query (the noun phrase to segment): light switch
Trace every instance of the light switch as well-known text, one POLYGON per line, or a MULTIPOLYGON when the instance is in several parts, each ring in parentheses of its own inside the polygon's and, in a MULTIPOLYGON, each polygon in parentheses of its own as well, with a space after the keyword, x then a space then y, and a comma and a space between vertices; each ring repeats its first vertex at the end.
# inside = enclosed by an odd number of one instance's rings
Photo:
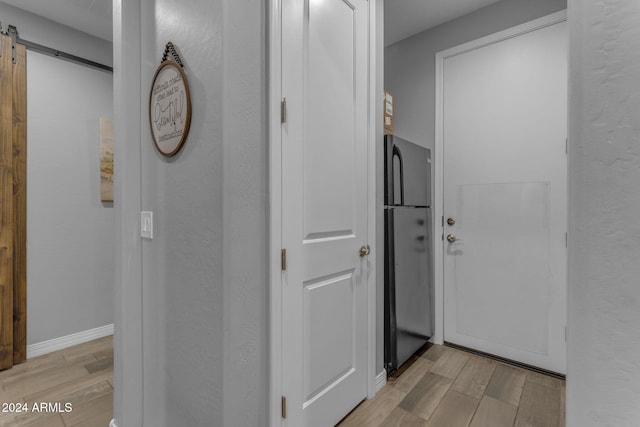
POLYGON ((151 239, 153 239, 153 212, 149 211, 141 211, 141 237, 151 239))

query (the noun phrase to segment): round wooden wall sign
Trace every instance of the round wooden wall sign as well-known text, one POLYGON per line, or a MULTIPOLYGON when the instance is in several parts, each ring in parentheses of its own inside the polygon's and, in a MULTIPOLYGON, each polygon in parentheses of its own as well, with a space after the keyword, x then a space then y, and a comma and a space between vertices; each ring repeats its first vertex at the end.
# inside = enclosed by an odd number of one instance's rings
POLYGON ((171 60, 165 60, 160 64, 153 78, 149 104, 149 118, 152 136, 157 149, 165 156, 173 156, 179 151, 186 139, 189 131, 191 119, 191 103, 188 82, 181 65, 171 60))

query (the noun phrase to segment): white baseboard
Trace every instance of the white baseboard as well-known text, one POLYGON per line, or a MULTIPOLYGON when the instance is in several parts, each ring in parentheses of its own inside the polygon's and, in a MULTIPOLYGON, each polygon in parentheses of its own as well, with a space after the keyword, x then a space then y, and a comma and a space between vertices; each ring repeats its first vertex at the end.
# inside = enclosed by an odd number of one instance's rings
POLYGON ((112 419, 109 424, 109 427, 117 427, 116 422, 115 424, 115 419, 112 419))
POLYGON ((379 373, 376 377, 376 393, 383 387, 386 385, 387 379, 387 375, 386 370, 383 369, 383 371, 379 373))
POLYGON ((100 327, 84 331, 61 337, 33 344, 27 346, 27 359, 32 358, 69 347, 107 336, 113 335, 114 325, 111 324, 100 327))

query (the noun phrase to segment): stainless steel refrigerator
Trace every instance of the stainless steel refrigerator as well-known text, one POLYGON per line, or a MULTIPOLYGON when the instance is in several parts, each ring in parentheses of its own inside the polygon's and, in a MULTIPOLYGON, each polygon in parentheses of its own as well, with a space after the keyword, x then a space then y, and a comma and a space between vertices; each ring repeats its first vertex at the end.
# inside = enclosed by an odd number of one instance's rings
POLYGON ((434 293, 432 265, 433 242, 432 234, 431 187, 431 167, 430 150, 388 134, 385 138, 384 170, 385 176, 385 204, 384 209, 385 231, 385 368, 389 374, 398 368, 430 339, 433 334, 434 322, 434 293))

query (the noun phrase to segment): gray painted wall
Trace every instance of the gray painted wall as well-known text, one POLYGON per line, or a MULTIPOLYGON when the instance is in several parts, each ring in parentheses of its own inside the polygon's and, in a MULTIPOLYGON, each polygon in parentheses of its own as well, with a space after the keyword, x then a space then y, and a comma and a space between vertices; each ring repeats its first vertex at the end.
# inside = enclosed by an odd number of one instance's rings
POLYGON ((223 426, 265 426, 268 419, 269 318, 268 313, 269 296, 268 243, 268 143, 266 54, 267 50, 267 2, 259 0, 224 0, 223 5, 223 126, 223 247, 224 329, 223 426))
POLYGON ((123 141, 140 141, 137 148, 121 147, 133 156, 120 166, 122 177, 116 188, 123 189, 117 227, 123 254, 118 260, 118 300, 126 304, 117 314, 115 414, 117 425, 225 425, 262 426, 267 420, 268 319, 267 314, 267 156, 265 95, 265 8, 263 1, 199 0, 185 5, 168 0, 140 0, 114 3, 116 30, 116 63, 127 67, 122 74, 116 70, 116 113, 123 141), (168 160, 156 151, 147 128, 148 90, 166 43, 170 39, 178 48, 191 86, 193 113, 190 134, 181 152, 168 160), (154 239, 139 242, 139 229, 136 223, 140 209, 154 211, 154 239), (127 372, 142 380, 140 394, 127 372), (142 299, 129 304, 127 296, 139 291, 142 299), (141 36, 139 52, 136 45, 136 30, 141 36), (141 306, 141 317, 136 317, 136 304, 141 306), (133 100, 132 91, 137 92, 137 100, 133 100))
MULTIPOLYGON (((29 345, 113 323, 114 213, 111 204, 100 203, 99 150, 98 118, 112 116, 112 75, 28 51, 27 56, 28 157, 27 164, 27 341, 29 345)), ((0 21, 5 31, 10 24, 16 26, 22 38, 110 65, 112 57, 111 43, 86 34, 0 2, 0 21)))
POLYGON ((20 37, 26 40, 92 60, 107 65, 112 65, 112 43, 39 16, 27 12, 0 1, 0 21, 5 32, 10 24, 17 28, 20 37))
POLYGON ((597 426, 631 427, 640 425, 640 298, 640 228, 638 220, 640 209, 640 42, 640 4, 637 0, 595 1, 569 0, 570 56, 569 205, 569 277, 567 423, 568 427, 597 426))
MULTIPOLYGON (((144 366, 143 364, 144 425, 168 426, 179 425, 222 425, 224 336, 223 319, 224 296, 223 287, 223 136, 222 1, 195 1, 187 5, 170 0, 143 0, 141 21, 142 59, 141 78, 142 94, 140 102, 144 112, 148 107, 148 89, 167 42, 171 40, 177 47, 184 64, 192 96, 192 120, 189 136, 182 150, 173 158, 166 158, 158 153, 146 127, 142 126, 141 145, 141 209, 154 211, 154 239, 142 241, 142 306, 144 366)), ((148 119, 143 115, 143 125, 148 119)))
POLYGON ((28 51, 27 56, 27 281, 27 343, 32 344, 111 324, 114 318, 113 271, 115 260, 113 228, 114 224, 113 204, 100 202, 100 172, 99 117, 112 117, 112 75, 28 51))
POLYGON ((395 134, 401 137, 433 149, 435 136, 435 53, 500 31, 566 8, 566 0, 505 0, 474 12, 386 47, 385 52, 385 88, 394 96, 395 134))
POLYGON ((141 150, 140 141, 143 124, 143 118, 141 101, 143 91, 140 84, 141 54, 140 28, 141 22, 141 6, 139 0, 113 0, 114 43, 113 48, 114 74, 114 162, 116 263, 115 268, 114 375, 114 419, 117 426, 143 426, 143 387, 142 258, 140 231, 141 187, 141 150))

